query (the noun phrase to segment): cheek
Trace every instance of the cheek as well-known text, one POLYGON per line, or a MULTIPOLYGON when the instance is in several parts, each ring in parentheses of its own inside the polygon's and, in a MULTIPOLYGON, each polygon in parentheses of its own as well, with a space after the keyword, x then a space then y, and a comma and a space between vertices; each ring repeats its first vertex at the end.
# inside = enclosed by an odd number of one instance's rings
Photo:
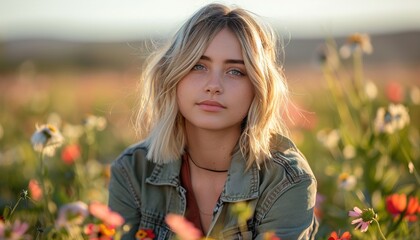
POLYGON ((178 84, 176 90, 176 97, 178 108, 182 115, 183 113, 188 106, 189 101, 190 103, 191 93, 190 95, 191 92, 189 88, 188 87, 189 85, 183 80, 181 80, 178 84))

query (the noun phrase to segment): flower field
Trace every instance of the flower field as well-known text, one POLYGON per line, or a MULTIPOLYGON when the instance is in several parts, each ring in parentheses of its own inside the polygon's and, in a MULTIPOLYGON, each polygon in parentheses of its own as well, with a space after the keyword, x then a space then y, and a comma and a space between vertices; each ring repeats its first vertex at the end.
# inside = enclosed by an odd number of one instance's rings
MULTIPOLYGON (((40 71, 34 61, 24 61, 16 69, 0 75, 0 239, 119 239, 122 233, 127 230, 121 217, 107 208, 107 186, 110 175, 108 166, 124 148, 136 141, 136 137, 132 129, 131 116, 134 104, 137 71, 125 73, 102 70, 93 73, 70 68, 58 71, 40 71)), ((291 83, 292 100, 297 104, 289 106, 291 115, 290 130, 292 138, 306 156, 318 180, 318 193, 315 211, 320 225, 316 239, 420 239, 420 88, 418 79, 405 79, 388 82, 381 81, 364 63, 365 56, 375 54, 375 45, 366 34, 354 34, 341 43, 328 39, 319 51, 318 79, 302 84, 291 83)), ((190 239, 197 234, 192 227, 172 215, 171 222, 180 222, 179 226, 170 223, 174 230, 179 229, 180 236, 188 240, 188 232, 184 229, 191 229, 190 239)), ((139 230, 136 239, 153 239, 154 235, 152 231, 139 230)), ((267 234, 267 239, 278 239, 274 234, 267 234)), ((249 215, 238 213, 238 217, 245 216, 244 222, 249 215)))

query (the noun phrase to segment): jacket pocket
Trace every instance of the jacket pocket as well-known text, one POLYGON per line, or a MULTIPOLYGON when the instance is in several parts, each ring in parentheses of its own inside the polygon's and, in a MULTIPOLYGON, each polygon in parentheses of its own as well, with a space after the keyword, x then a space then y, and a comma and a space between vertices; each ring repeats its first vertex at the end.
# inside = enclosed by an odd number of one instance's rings
POLYGON ((253 235, 254 234, 250 231, 239 231, 241 230, 237 227, 234 227, 236 228, 227 229, 223 231, 220 233, 221 239, 226 240, 251 240, 253 235))

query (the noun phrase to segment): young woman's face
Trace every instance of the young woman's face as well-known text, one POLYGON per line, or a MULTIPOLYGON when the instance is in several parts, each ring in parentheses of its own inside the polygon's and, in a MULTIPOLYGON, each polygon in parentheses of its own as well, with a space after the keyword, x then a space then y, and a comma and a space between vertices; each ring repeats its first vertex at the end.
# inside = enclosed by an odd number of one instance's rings
POLYGON ((232 128, 239 130, 241 123, 246 116, 254 96, 254 88, 248 76, 244 63, 240 44, 236 36, 229 30, 225 28, 218 33, 212 41, 201 58, 186 76, 177 84, 177 100, 180 112, 184 116, 187 125, 202 129, 213 130, 225 130, 232 128))

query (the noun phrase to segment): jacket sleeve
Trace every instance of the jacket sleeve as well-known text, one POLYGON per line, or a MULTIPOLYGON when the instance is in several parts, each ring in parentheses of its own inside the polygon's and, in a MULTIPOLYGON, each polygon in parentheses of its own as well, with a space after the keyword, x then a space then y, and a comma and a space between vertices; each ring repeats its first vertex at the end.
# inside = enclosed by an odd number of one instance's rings
MULTIPOLYGON (((309 177, 296 183, 287 186, 280 184, 274 188, 283 189, 287 189, 284 191, 279 190, 277 195, 274 195, 273 199, 268 199, 266 204, 270 206, 264 214, 263 212, 260 222, 256 227, 256 233, 258 234, 255 239, 264 239, 266 233, 273 232, 278 237, 283 240, 294 239, 314 239, 318 224, 315 218, 314 213, 316 194, 316 179, 309 177)), ((273 193, 277 191, 277 189, 272 189, 273 193)))
POLYGON ((130 228, 129 232, 124 235, 121 239, 133 239, 137 230, 139 225, 140 214, 140 201, 135 195, 133 190, 133 186, 128 177, 127 169, 123 165, 119 160, 123 159, 119 159, 114 162, 111 166, 111 176, 109 186, 109 207, 114 211, 120 214, 125 220, 125 225, 128 225, 130 228))

